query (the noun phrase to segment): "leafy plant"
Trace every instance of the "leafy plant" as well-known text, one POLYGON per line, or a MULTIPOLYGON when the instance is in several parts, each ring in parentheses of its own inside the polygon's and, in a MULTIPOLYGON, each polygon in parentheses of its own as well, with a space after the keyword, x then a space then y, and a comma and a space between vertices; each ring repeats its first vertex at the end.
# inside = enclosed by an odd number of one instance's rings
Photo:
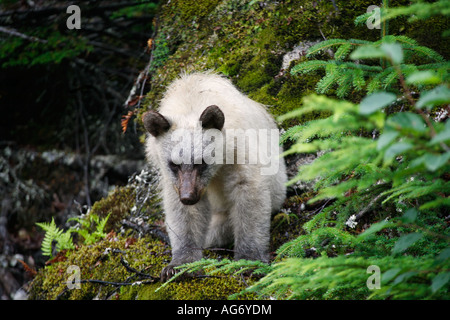
POLYGON ((64 231, 56 226, 54 219, 52 217, 52 221, 49 223, 43 222, 35 224, 42 228, 46 232, 43 240, 41 245, 41 249, 44 256, 53 257, 55 252, 58 252, 62 250, 71 249, 75 249, 72 239, 70 231, 64 231))
POLYGON ((86 216, 76 217, 68 219, 68 221, 75 221, 81 226, 75 227, 70 228, 70 232, 79 234, 84 240, 83 241, 84 244, 89 245, 94 243, 106 237, 107 234, 104 231, 107 222, 109 218, 110 214, 108 214, 106 218, 100 219, 98 215, 93 214, 89 214, 86 216))
POLYGON ((83 237, 83 243, 89 245, 98 241, 106 236, 104 229, 109 218, 109 214, 106 218, 100 219, 96 214, 90 214, 83 217, 77 217, 69 219, 68 221, 77 221, 81 227, 72 227, 65 231, 57 227, 53 218, 50 223, 43 222, 35 224, 40 227, 45 231, 45 235, 41 245, 42 254, 51 258, 58 252, 65 250, 75 249, 72 237, 72 233, 76 233, 83 237), (96 228, 92 233, 91 230, 92 227, 96 228))
MULTIPOLYGON (((428 73, 438 74, 447 81, 450 65, 439 53, 427 47, 419 45, 414 39, 406 36, 388 35, 388 21, 402 15, 411 15, 410 21, 428 18, 433 15, 441 14, 445 16, 450 15, 449 7, 450 1, 442 0, 435 3, 424 3, 420 1, 408 7, 388 8, 388 1, 384 1, 380 12, 382 29, 380 40, 371 42, 366 40, 354 39, 330 39, 316 44, 309 49, 307 57, 311 58, 336 47, 336 51, 332 54, 334 59, 324 60, 310 60, 298 64, 291 69, 291 74, 304 74, 319 70, 325 70, 325 76, 316 84, 316 92, 321 94, 330 93, 332 89, 336 88, 336 95, 340 98, 346 97, 352 92, 362 92, 373 93, 379 90, 392 90, 399 91, 399 82, 398 71, 407 76, 424 69, 428 73), (394 65, 389 65, 382 59, 379 64, 374 64, 369 60, 374 58, 394 59, 394 65), (363 64, 361 59, 370 59, 363 64)), ((373 11, 359 16, 355 20, 355 24, 359 25, 371 18, 377 12, 373 11)))
MULTIPOLYGON (((331 88, 336 88, 338 97, 345 97, 351 90, 369 93, 358 104, 314 94, 304 98, 299 108, 278 118, 280 122, 313 112, 324 111, 332 115, 327 118, 314 120, 287 130, 280 140, 293 142, 291 146, 284 154, 309 153, 322 154, 312 164, 302 166, 289 184, 302 180, 315 182, 315 195, 309 202, 327 201, 317 214, 303 226, 304 234, 280 247, 275 262, 264 269, 265 276, 244 291, 257 293, 264 298, 299 299, 352 299, 371 298, 394 299, 449 299, 448 290, 450 278, 450 236, 445 218, 449 206, 450 183, 448 173, 450 169, 450 121, 435 122, 429 117, 432 111, 447 110, 450 99, 448 76, 449 63, 436 52, 404 36, 385 36, 379 41, 348 40, 336 39, 324 41, 310 48, 309 57, 336 46, 335 59, 307 61, 292 68, 292 74, 306 73, 323 68, 327 72, 316 87, 318 93, 331 92, 331 88), (380 289, 368 289, 368 267, 372 265, 378 266, 380 271, 380 289)), ((185 271, 205 270, 208 275, 219 269, 226 274, 235 274, 239 269, 252 264, 245 262, 202 261, 180 267, 185 271), (222 263, 228 263, 229 269, 222 269, 222 263)))
POLYGON ((341 98, 349 95, 352 90, 370 93, 380 90, 389 90, 398 89, 399 80, 397 76, 398 70, 393 66, 385 67, 368 63, 361 63, 360 59, 370 59, 383 57, 388 54, 390 58, 401 59, 402 63, 398 63, 398 67, 406 77, 420 70, 434 71, 447 79, 450 66, 439 53, 429 48, 418 45, 416 41, 405 36, 395 36, 389 35, 380 40, 372 42, 364 40, 352 39, 332 39, 321 42, 311 47, 308 51, 307 57, 312 57, 331 48, 337 47, 333 60, 309 60, 296 65, 291 70, 291 74, 306 74, 320 69, 325 70, 325 76, 316 84, 316 92, 321 93, 330 93, 332 89, 336 87, 336 95, 341 98), (413 60, 422 59, 423 64, 414 64, 413 60), (349 59, 354 61, 345 61, 349 59), (400 57, 399 54, 405 55, 400 57))
MULTIPOLYGON (((450 15, 450 0, 440 0, 432 2, 428 2, 417 0, 413 0, 410 6, 389 7, 385 5, 380 9, 381 23, 384 23, 401 16, 407 16, 409 22, 414 22, 420 20, 425 20, 434 16, 441 15, 446 16, 450 15)), ((355 24, 359 25, 364 23, 375 14, 375 10, 359 16, 355 19, 355 24)), ((443 34, 443 36, 447 36, 450 30, 448 28, 443 34)), ((384 4, 388 1, 384 0, 384 4)))
MULTIPOLYGON (((377 65, 356 65, 344 63, 341 72, 347 72, 349 80, 370 78, 367 91, 372 92, 358 104, 316 95, 304 98, 302 107, 278 118, 282 121, 317 110, 329 111, 333 114, 329 118, 316 120, 287 130, 282 139, 296 142, 284 154, 319 152, 326 152, 311 164, 300 168, 298 175, 291 182, 320 179, 315 183, 317 194, 310 202, 326 199, 337 200, 305 225, 306 234, 282 246, 278 251, 280 257, 304 257, 306 249, 312 247, 323 256, 315 260, 291 259, 274 265, 274 270, 256 286, 263 292, 291 298, 307 298, 330 295, 337 290, 343 295, 343 289, 356 290, 365 296, 376 298, 447 298, 442 289, 448 286, 450 237, 444 223, 439 223, 441 214, 449 207, 450 182, 447 174, 450 169, 450 120, 438 124, 430 120, 429 111, 450 103, 450 91, 448 87, 448 63, 435 53, 404 38, 388 36, 376 43, 335 40, 326 41, 311 48, 310 54, 334 45, 340 45, 333 61, 323 63, 328 73, 317 85, 317 91, 324 92, 336 84, 342 97, 347 91, 334 66, 341 66, 335 61, 349 54, 350 58, 360 60, 381 59, 387 68, 377 65), (380 290, 370 293, 362 280, 367 277, 362 270, 369 264, 376 264, 384 271, 380 290), (377 215, 384 218, 356 238, 347 232, 356 227, 366 213, 371 211, 378 207, 377 215), (439 63, 418 66, 404 63, 409 51, 421 54, 439 63), (328 233, 328 243, 334 243, 335 249, 330 253, 320 236, 328 233), (386 219, 399 213, 406 212, 401 218, 386 219), (407 110, 394 113, 388 111, 400 107, 407 110), (378 79, 385 79, 382 86, 373 84, 378 79), (339 247, 352 254, 345 257, 339 247), (386 238, 378 234, 388 232, 392 235, 386 238), (359 46, 350 54, 352 44, 359 46)), ((312 61, 300 65, 293 71, 312 70, 323 62, 312 61)))

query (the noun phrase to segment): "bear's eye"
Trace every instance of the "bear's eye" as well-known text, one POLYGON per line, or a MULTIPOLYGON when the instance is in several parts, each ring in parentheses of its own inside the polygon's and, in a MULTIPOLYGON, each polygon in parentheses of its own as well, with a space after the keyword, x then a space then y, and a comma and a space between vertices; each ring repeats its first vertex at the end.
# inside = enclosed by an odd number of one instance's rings
POLYGON ((174 172, 176 173, 179 169, 179 165, 178 165, 171 161, 169 161, 168 164, 169 168, 174 172))

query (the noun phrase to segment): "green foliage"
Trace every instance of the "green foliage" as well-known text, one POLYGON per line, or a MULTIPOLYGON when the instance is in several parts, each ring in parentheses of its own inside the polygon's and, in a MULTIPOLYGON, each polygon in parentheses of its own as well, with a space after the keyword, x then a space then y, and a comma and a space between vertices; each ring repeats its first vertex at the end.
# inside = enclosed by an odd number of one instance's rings
POLYGON ((82 243, 89 245, 94 243, 106 237, 107 234, 104 231, 107 222, 111 214, 108 214, 105 218, 101 219, 97 215, 93 214, 89 214, 84 217, 76 217, 68 219, 68 221, 75 221, 81 226, 77 227, 73 227, 68 231, 79 234, 84 239, 82 243))
POLYGON ((54 254, 63 250, 75 249, 71 233, 76 233, 83 237, 83 243, 89 245, 93 244, 106 237, 104 230, 109 217, 109 214, 106 218, 100 219, 96 214, 90 214, 83 217, 77 217, 69 219, 68 221, 76 221, 80 226, 72 227, 65 231, 57 227, 53 218, 50 223, 35 223, 45 231, 45 235, 41 245, 41 249, 44 256, 48 256, 52 258, 54 254), (95 230, 91 231, 92 227, 95 230))
POLYGON ((49 223, 41 222, 43 223, 35 223, 40 227, 46 232, 43 240, 41 245, 41 249, 44 256, 53 257, 54 251, 58 252, 62 250, 70 249, 74 249, 74 247, 70 231, 64 231, 56 226, 54 219, 52 217, 52 221, 49 223), (54 249, 55 243, 56 245, 54 249))
POLYGON ((65 59, 72 59, 81 54, 91 52, 93 48, 86 39, 71 36, 67 36, 57 31, 48 30, 44 28, 36 28, 30 36, 40 40, 35 42, 18 38, 14 38, 0 39, 0 65, 2 68, 26 65, 29 66, 47 64, 58 64, 65 59))
MULTIPOLYGON (((450 169, 450 150, 447 144, 450 140, 449 119, 442 123, 432 123, 426 112, 432 108, 437 108, 450 102, 446 73, 434 71, 448 64, 443 60, 429 69, 409 68, 403 64, 407 56, 405 47, 397 42, 380 42, 379 48, 370 43, 364 44, 353 52, 359 59, 379 58, 395 76, 388 81, 398 83, 397 91, 375 91, 356 103, 313 94, 302 99, 302 106, 278 118, 281 122, 313 112, 328 112, 331 116, 287 129, 281 140, 294 142, 284 155, 299 153, 322 153, 312 164, 302 166, 290 184, 300 181, 315 181, 316 194, 308 202, 335 201, 324 208, 302 227, 305 233, 278 248, 276 262, 264 268, 265 277, 241 293, 253 292, 264 298, 268 297, 294 299, 365 299, 448 299, 449 271, 450 263, 448 255, 450 238, 443 214, 449 205, 450 184, 447 174, 450 169), (366 283, 369 277, 366 269, 373 264, 381 269, 381 289, 369 289, 366 283), (418 98, 411 96, 410 84, 421 90, 418 98), (408 111, 388 112, 400 104, 408 111)), ((180 267, 183 272, 205 271, 209 276, 220 272, 236 275, 241 268, 252 267, 252 263, 209 260, 204 260, 180 267)), ((372 65, 369 69, 383 73, 381 66, 372 65)), ((351 72, 357 73, 362 69, 355 67, 351 72)))
POLYGON ((150 66, 150 72, 154 72, 157 68, 162 67, 168 58, 169 54, 169 49, 165 34, 162 32, 160 32, 155 40, 155 48, 153 52, 153 58, 152 62, 150 66))
POLYGON ((321 93, 330 93, 332 89, 336 87, 336 95, 341 98, 345 97, 354 91, 364 91, 368 93, 372 93, 378 90, 398 90, 399 80, 397 76, 399 68, 406 77, 426 68, 430 72, 434 72, 442 78, 448 78, 449 65, 440 54, 429 48, 418 45, 416 41, 405 36, 395 36, 391 35, 377 41, 371 41, 352 39, 332 39, 321 42, 311 47, 308 51, 307 57, 311 57, 332 48, 337 47, 333 60, 310 60, 298 64, 291 69, 291 74, 306 74, 318 70, 325 70, 326 74, 316 85, 316 92, 321 93), (375 59, 383 58, 393 63, 390 67, 385 67, 371 63, 370 59, 375 59), (413 64, 415 60, 420 60, 422 64, 413 64), (361 59, 368 59, 367 63, 361 63, 361 59), (349 58, 356 61, 345 61, 349 58))
MULTIPOLYGON (((390 92, 376 92, 364 98, 359 105, 318 96, 311 96, 303 100, 304 106, 278 119, 283 120, 316 110, 325 110, 333 112, 333 116, 326 119, 317 120, 310 124, 287 131, 282 139, 296 139, 296 143, 285 154, 334 150, 330 154, 319 159, 313 164, 302 169, 292 183, 300 179, 312 179, 319 175, 322 181, 320 188, 326 185, 315 199, 328 198, 333 195, 341 196, 352 188, 361 191, 378 182, 391 183, 394 189, 384 192, 393 194, 389 199, 403 195, 403 199, 434 194, 439 189, 448 193, 449 184, 442 177, 442 173, 449 169, 450 152, 445 142, 448 138, 448 120, 443 124, 432 124, 426 115, 420 109, 425 107, 429 108, 450 102, 450 92, 446 85, 442 84, 422 94, 416 103, 410 96, 402 103, 409 103, 419 111, 420 115, 412 112, 399 112, 388 117, 381 111, 396 102, 397 96, 390 92), (359 130, 363 130, 367 133, 377 129, 381 134, 377 140, 367 137, 353 135, 359 130), (354 177, 336 185, 337 179, 350 175, 354 177), (398 156, 403 156, 406 161, 393 163, 398 156), (386 171, 389 165, 394 165, 394 170, 386 171)), ((397 43, 383 43, 378 53, 368 49, 371 45, 361 47, 353 53, 359 58, 379 57, 389 61, 399 81, 403 81, 406 76, 400 66, 403 60, 403 48, 397 43)), ((410 91, 404 84, 404 90, 408 96, 410 91)), ((410 77, 417 77, 417 73, 412 73, 410 77)), ((445 81, 443 76, 438 82, 445 81)), ((431 203, 424 203, 428 208, 431 203)))
POLYGON ((309 234, 303 235, 281 246, 277 251, 278 255, 278 259, 284 257, 305 257, 308 251, 306 250, 312 250, 314 255, 325 255, 332 256, 338 254, 342 254, 351 251, 355 243, 354 236, 346 232, 333 227, 322 227, 309 234))
MULTIPOLYGON (((448 299, 450 237, 443 215, 449 207, 450 184, 447 174, 450 168, 450 135, 448 118, 444 123, 433 123, 427 113, 449 103, 448 75, 449 63, 438 53, 405 36, 384 36, 380 41, 372 41, 332 39, 317 44, 309 49, 309 57, 336 47, 333 60, 313 60, 299 63, 290 70, 292 74, 308 73, 323 69, 327 73, 316 85, 317 93, 330 93, 334 87, 337 97, 344 97, 353 90, 370 93, 357 104, 313 94, 304 98, 302 106, 278 118, 282 122, 317 110, 331 112, 331 116, 287 129, 281 140, 295 142, 284 154, 320 152, 321 156, 309 165, 302 166, 291 184, 299 180, 314 181, 317 194, 309 202, 335 200, 332 204, 324 208, 302 227, 307 232, 277 249, 278 259, 289 258, 275 263, 271 272, 248 290, 276 298, 301 299, 323 298, 340 299, 368 298, 399 299, 448 299), (366 270, 372 264, 381 269, 381 289, 369 289, 366 283, 368 276, 366 270), (411 94, 413 90, 419 93, 418 97, 411 94), (345 61, 349 58, 355 62, 345 61)), ((364 15, 360 20, 368 19, 369 15, 364 15)))
POLYGON ((394 260, 390 257, 370 259, 370 261, 363 257, 350 257, 340 256, 335 258, 321 257, 314 259, 291 258, 276 264, 273 271, 260 281, 245 291, 258 292, 264 296, 279 299, 360 299, 369 297, 373 299, 380 298, 415 299, 420 297, 439 298, 449 298, 448 293, 443 289, 448 282, 448 272, 431 273, 430 270, 440 270, 444 265, 436 265, 437 260, 429 259, 416 259, 410 256, 401 256, 394 260), (382 272, 381 278, 380 289, 368 289, 366 284, 370 275, 367 270, 370 265, 378 266, 382 272))
POLYGON ((368 95, 357 104, 315 95, 304 98, 302 107, 280 117, 281 121, 317 110, 332 111, 332 116, 289 129, 281 139, 296 141, 284 154, 319 152, 325 153, 311 164, 300 168, 298 175, 291 182, 319 179, 315 184, 317 194, 310 202, 326 199, 337 199, 303 227, 308 233, 281 246, 278 251, 279 257, 304 257, 311 248, 323 257, 314 260, 291 259, 275 264, 273 271, 255 286, 263 293, 288 298, 303 298, 324 297, 338 289, 341 296, 354 298, 353 293, 372 298, 410 299, 425 298, 449 298, 444 288, 448 286, 448 254, 450 238, 444 223, 435 223, 442 220, 441 215, 449 206, 450 183, 446 174, 450 169, 450 149, 447 144, 450 140, 449 119, 442 123, 432 123, 426 111, 450 103, 450 92, 448 85, 448 63, 438 53, 418 45, 409 38, 388 36, 375 43, 361 43, 357 41, 329 40, 318 44, 310 49, 310 55, 332 46, 339 46, 333 61, 309 61, 294 67, 292 72, 308 72, 317 68, 325 68, 327 73, 317 85, 317 92, 327 92, 331 86, 338 84, 338 97, 349 91, 342 88, 345 83, 352 83, 363 74, 364 82, 368 78, 368 95), (384 218, 357 237, 352 236, 348 231, 355 228, 372 205, 383 209, 377 213, 384 218), (377 265, 383 270, 381 289, 370 293, 363 283, 367 277, 365 270, 370 264, 377 265), (381 59, 380 65, 357 65, 337 62, 351 52, 349 46, 358 46, 349 56, 354 59, 381 59), (436 62, 432 65, 405 64, 411 52, 436 62), (413 111, 389 112, 398 103, 413 111), (406 213, 389 221, 383 219, 409 208, 406 213), (421 93, 418 99, 412 97, 409 84, 421 93), (379 234, 387 231, 391 234, 388 238, 379 234), (337 78, 348 77, 347 82, 337 78), (380 85, 372 85, 378 79, 380 85), (350 290, 344 295, 343 288, 350 290), (391 91, 375 91, 382 89, 391 91))
MULTIPOLYGON (((404 6, 395 8, 382 8, 381 13, 381 20, 386 21, 394 19, 401 16, 408 16, 408 21, 413 22, 419 20, 425 20, 430 18, 434 16, 441 15, 445 17, 450 16, 450 0, 440 0, 430 3, 418 0, 415 0, 414 3, 408 6, 404 6)), ((364 19, 355 20, 355 24, 359 22, 364 19)), ((444 34, 448 34, 448 30, 446 30, 444 34)))

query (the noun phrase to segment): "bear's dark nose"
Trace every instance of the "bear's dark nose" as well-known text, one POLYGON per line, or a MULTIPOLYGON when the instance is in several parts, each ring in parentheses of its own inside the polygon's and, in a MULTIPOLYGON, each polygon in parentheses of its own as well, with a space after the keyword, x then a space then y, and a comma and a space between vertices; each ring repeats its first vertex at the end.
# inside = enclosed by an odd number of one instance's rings
POLYGON ((179 192, 180 200, 183 204, 188 205, 193 205, 197 203, 200 199, 200 195, 198 191, 197 184, 197 174, 196 170, 187 170, 180 173, 180 181, 179 192))
POLYGON ((185 205, 192 205, 196 204, 199 200, 199 196, 198 198, 195 194, 189 194, 185 195, 180 195, 180 201, 185 205))

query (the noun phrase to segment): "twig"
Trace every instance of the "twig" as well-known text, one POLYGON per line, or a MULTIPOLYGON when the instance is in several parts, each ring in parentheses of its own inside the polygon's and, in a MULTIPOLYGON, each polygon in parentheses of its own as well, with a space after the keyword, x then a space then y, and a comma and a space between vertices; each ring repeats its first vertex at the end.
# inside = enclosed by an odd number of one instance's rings
POLYGON ((91 154, 90 150, 88 133, 87 128, 87 124, 83 114, 83 103, 81 97, 81 93, 78 89, 76 93, 76 97, 78 104, 78 111, 82 126, 85 146, 86 157, 85 162, 83 165, 83 172, 84 186, 86 195, 86 202, 88 207, 91 207, 90 191, 89 170, 89 166, 91 158, 91 154))
POLYGON ((14 29, 0 26, 0 32, 4 33, 30 41, 35 42, 44 43, 42 44, 47 44, 48 42, 47 40, 41 39, 33 36, 29 36, 14 29))
MULTIPOLYGON (((130 286, 137 285, 150 284, 154 283, 154 280, 143 281, 127 282, 116 282, 108 281, 93 279, 83 279, 76 282, 81 284, 84 283, 90 283, 106 285, 110 285, 118 287, 132 285, 130 286)), ((56 300, 60 300, 62 296, 70 290, 67 286, 62 292, 57 295, 56 300)), ((62 285, 67 285, 67 282, 63 282, 62 285)))
POLYGON ((158 30, 158 26, 159 22, 158 17, 154 17, 154 29, 153 33, 151 37, 151 47, 149 48, 150 52, 150 57, 148 62, 144 69, 140 73, 137 78, 124 104, 126 108, 134 98, 134 97, 139 86, 140 86, 140 91, 139 98, 137 104, 136 109, 140 108, 141 102, 141 97, 143 97, 145 85, 149 74, 150 68, 154 58, 155 42, 155 38, 157 34, 158 30))
POLYGON ((79 280, 79 283, 94 283, 107 285, 120 286, 135 285, 146 284, 150 284, 154 283, 154 280, 145 281, 125 282, 116 282, 106 281, 94 279, 86 279, 82 280, 79 280))
POLYGON ((133 273, 139 276, 139 277, 152 280, 152 282, 159 281, 159 276, 158 278, 141 272, 131 267, 125 259, 121 256, 120 259, 122 264, 127 270, 128 271, 133 273))
POLYGON ((379 198, 383 195, 381 194, 380 194, 377 196, 369 202, 369 204, 355 216, 355 221, 356 221, 362 218, 372 205, 379 200, 379 198))
POLYGON ((153 225, 138 225, 129 221, 123 219, 122 224, 125 228, 126 227, 133 229, 139 232, 140 233, 153 235, 154 236, 165 243, 169 244, 170 242, 169 237, 161 230, 159 226, 153 225))

